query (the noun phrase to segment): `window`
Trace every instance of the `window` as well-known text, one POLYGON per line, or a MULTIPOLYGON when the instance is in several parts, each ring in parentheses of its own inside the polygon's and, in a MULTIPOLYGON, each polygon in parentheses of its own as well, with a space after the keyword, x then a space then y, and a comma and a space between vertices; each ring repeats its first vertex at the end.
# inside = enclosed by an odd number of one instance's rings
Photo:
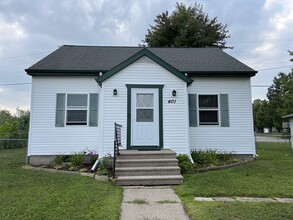
POLYGON ((87 121, 88 103, 88 95, 86 94, 68 94, 67 97, 67 103, 66 108, 67 106, 66 115, 66 125, 87 125, 87 121))
POLYGON ((229 110, 229 98, 228 94, 210 95, 199 95, 192 93, 194 94, 188 94, 189 116, 189 127, 196 127, 199 125, 219 125, 222 127, 230 127, 229 110))
POLYGON ((199 121, 199 125, 219 125, 219 112, 218 95, 199 95, 198 97, 199 121))
POLYGON ((66 125, 87 125, 90 127, 98 127, 98 117, 99 111, 98 113, 99 93, 81 94, 74 94, 56 93, 56 104, 55 127, 63 127, 66 125))

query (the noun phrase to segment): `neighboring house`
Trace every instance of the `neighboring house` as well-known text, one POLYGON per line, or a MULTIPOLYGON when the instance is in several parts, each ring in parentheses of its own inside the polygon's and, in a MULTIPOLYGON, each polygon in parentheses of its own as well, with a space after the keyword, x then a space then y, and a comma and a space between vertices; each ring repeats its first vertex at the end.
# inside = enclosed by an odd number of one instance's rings
POLYGON ((172 149, 178 154, 189 154, 192 149, 216 149, 220 151, 232 152, 237 155, 254 156, 255 152, 255 144, 253 126, 251 91, 251 79, 257 72, 235 59, 218 48, 154 48, 132 47, 82 46, 65 46, 61 47, 26 70, 27 74, 32 76, 31 113, 28 151, 27 155, 31 164, 44 163, 53 155, 60 154, 71 154, 85 149, 96 150, 100 155, 113 154, 114 121, 122 125, 122 146, 126 149, 157 150, 164 148, 172 149))
POLYGON ((291 146, 293 150, 293 140, 292 142, 293 138, 293 113, 288 115, 282 117, 282 118, 287 120, 289 121, 290 133, 291 146))

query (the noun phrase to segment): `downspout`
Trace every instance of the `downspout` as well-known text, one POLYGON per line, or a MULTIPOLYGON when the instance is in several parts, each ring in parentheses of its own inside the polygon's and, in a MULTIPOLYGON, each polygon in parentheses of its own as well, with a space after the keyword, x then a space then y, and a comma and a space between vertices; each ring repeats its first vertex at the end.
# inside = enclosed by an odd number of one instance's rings
POLYGON ((94 171, 95 171, 99 161, 98 157, 91 169, 92 174, 94 171))

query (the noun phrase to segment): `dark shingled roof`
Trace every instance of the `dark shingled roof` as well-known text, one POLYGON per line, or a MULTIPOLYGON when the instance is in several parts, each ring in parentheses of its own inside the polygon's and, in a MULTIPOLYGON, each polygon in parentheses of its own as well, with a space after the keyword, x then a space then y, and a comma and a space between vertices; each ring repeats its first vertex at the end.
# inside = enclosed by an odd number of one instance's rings
MULTIPOLYGON (((85 72, 92 73, 107 72, 144 48, 140 47, 130 47, 108 46, 78 46, 64 45, 41 60, 26 70, 29 75, 34 75, 34 73, 38 73, 38 75, 43 75, 40 73, 77 72, 85 72)), ((190 76, 199 74, 206 75, 219 74, 223 75, 227 74, 252 76, 256 74, 256 71, 247 66, 218 48, 147 48, 147 49, 181 72, 186 73, 190 76)))

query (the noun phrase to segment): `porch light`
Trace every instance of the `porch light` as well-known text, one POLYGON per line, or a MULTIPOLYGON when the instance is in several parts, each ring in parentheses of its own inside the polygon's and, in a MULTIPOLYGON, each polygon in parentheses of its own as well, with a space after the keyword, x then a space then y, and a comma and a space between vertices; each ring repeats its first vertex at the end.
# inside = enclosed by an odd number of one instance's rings
POLYGON ((174 96, 175 98, 176 94, 176 90, 173 90, 172 92, 172 96, 174 96))
POLYGON ((115 88, 113 91, 113 95, 116 96, 118 93, 117 89, 115 88))

